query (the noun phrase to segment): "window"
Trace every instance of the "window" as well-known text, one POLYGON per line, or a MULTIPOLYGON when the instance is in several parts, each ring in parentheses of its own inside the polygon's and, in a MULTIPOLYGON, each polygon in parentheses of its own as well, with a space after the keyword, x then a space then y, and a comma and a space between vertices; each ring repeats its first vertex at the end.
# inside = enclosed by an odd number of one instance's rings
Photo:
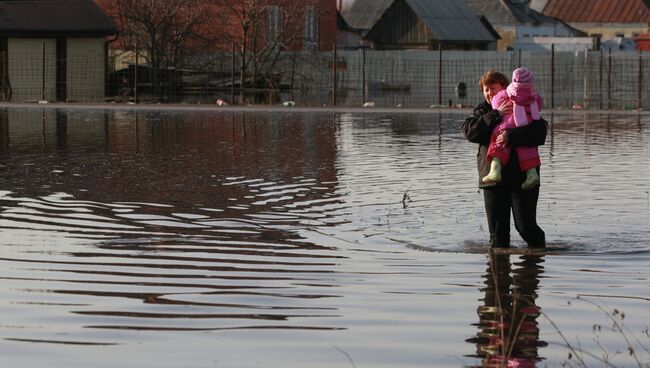
POLYGON ((304 47, 305 51, 318 51, 318 35, 319 31, 318 22, 318 14, 315 7, 311 7, 305 14, 304 29, 304 47))
POLYGON ((277 5, 267 6, 268 16, 268 42, 281 42, 282 34, 282 12, 281 7, 277 5))

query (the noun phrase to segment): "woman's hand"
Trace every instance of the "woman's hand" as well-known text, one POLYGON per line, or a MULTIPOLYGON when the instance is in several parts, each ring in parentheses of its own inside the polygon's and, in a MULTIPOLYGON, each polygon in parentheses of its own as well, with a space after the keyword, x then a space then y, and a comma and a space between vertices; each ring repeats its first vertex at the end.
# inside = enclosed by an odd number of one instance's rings
POLYGON ((504 130, 497 136, 495 142, 500 145, 508 145, 509 141, 507 133, 507 130, 504 130))
POLYGON ((508 100, 509 101, 504 101, 499 107, 498 109, 497 109, 501 117, 502 116, 509 114, 513 112, 513 102, 508 100))

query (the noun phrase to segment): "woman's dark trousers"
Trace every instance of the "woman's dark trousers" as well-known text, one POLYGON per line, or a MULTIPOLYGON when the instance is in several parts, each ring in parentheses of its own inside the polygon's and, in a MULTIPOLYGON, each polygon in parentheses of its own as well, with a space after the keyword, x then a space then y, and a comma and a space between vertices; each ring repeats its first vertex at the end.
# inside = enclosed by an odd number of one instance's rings
POLYGON ((536 221, 536 210, 539 194, 539 187, 532 189, 524 190, 519 187, 507 186, 497 186, 483 189, 485 205, 490 235, 490 246, 495 247, 508 247, 510 242, 510 213, 512 210, 516 229, 524 240, 532 247, 545 247, 545 233, 538 225, 536 221))

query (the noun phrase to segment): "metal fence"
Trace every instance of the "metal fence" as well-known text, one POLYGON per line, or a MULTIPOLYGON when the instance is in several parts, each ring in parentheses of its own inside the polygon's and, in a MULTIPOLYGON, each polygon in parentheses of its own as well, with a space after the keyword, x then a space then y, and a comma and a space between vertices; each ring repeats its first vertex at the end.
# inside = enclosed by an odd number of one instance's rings
MULTIPOLYGON (((478 83, 480 76, 488 69, 500 71, 508 76, 519 66, 525 66, 534 71, 536 78, 536 87, 544 99, 546 108, 625 109, 650 109, 650 53, 632 52, 512 52, 478 51, 360 51, 337 52, 339 70, 330 70, 331 74, 336 73, 336 104, 360 107, 364 102, 372 102, 377 106, 425 107, 433 105, 474 105, 483 99, 478 83), (466 88, 464 98, 462 92, 462 83, 466 88)), ((333 91, 333 81, 321 83, 319 88, 333 91)), ((329 103, 335 102, 330 95, 329 103)))
POLYGON ((290 100, 304 106, 361 106, 365 103, 385 107, 416 107, 474 105, 483 99, 477 83, 480 77, 488 69, 500 71, 507 75, 518 66, 526 66, 535 72, 537 89, 543 97, 545 108, 622 109, 650 109, 650 53, 598 51, 575 52, 419 51, 345 50, 329 52, 284 52, 271 69, 267 65, 247 68, 247 73, 242 79, 239 70, 240 60, 232 53, 212 53, 194 57, 182 67, 161 66, 155 70, 141 60, 136 61, 128 52, 113 54, 107 61, 97 56, 77 57, 73 60, 55 60, 41 54, 0 57, 1 97, 6 100, 129 101, 141 103, 155 102, 182 103, 214 103, 219 99, 231 104, 276 104, 290 100))

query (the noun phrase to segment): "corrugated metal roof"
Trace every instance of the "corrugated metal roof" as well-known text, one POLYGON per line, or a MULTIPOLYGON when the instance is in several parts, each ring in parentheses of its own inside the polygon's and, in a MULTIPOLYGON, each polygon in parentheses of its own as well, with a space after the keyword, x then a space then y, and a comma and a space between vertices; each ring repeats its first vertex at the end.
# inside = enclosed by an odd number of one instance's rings
POLYGON ((569 23, 650 23, 650 10, 647 4, 642 0, 549 0, 543 11, 544 14, 555 17, 569 23))
POLYGON ((15 0, 13 1, 0 1, 0 33, 7 34, 58 34, 111 35, 117 33, 117 27, 92 0, 15 0))
POLYGON ((405 0, 418 17, 423 21, 436 37, 439 41, 495 41, 495 37, 485 27, 477 16, 463 0, 405 0))
POLYGON ((514 4, 507 0, 466 0, 468 6, 478 15, 484 16, 493 24, 508 24, 531 23, 555 23, 558 21, 547 15, 540 13, 524 4, 514 4))
MULTIPOLYGON (((403 0, 427 26, 440 41, 495 41, 494 36, 483 25, 478 18, 466 4, 463 0, 403 0)), ((342 14, 349 26, 362 30, 370 30, 381 18, 396 0, 356 0, 348 10, 342 14)))
POLYGON ((361 30, 370 30, 374 25, 382 16, 395 0, 356 0, 349 8, 342 13, 343 18, 350 27, 361 30))
POLYGON ((491 24, 513 24, 519 22, 517 20, 503 1, 497 0, 465 0, 467 4, 473 11, 477 15, 486 17, 491 24))

